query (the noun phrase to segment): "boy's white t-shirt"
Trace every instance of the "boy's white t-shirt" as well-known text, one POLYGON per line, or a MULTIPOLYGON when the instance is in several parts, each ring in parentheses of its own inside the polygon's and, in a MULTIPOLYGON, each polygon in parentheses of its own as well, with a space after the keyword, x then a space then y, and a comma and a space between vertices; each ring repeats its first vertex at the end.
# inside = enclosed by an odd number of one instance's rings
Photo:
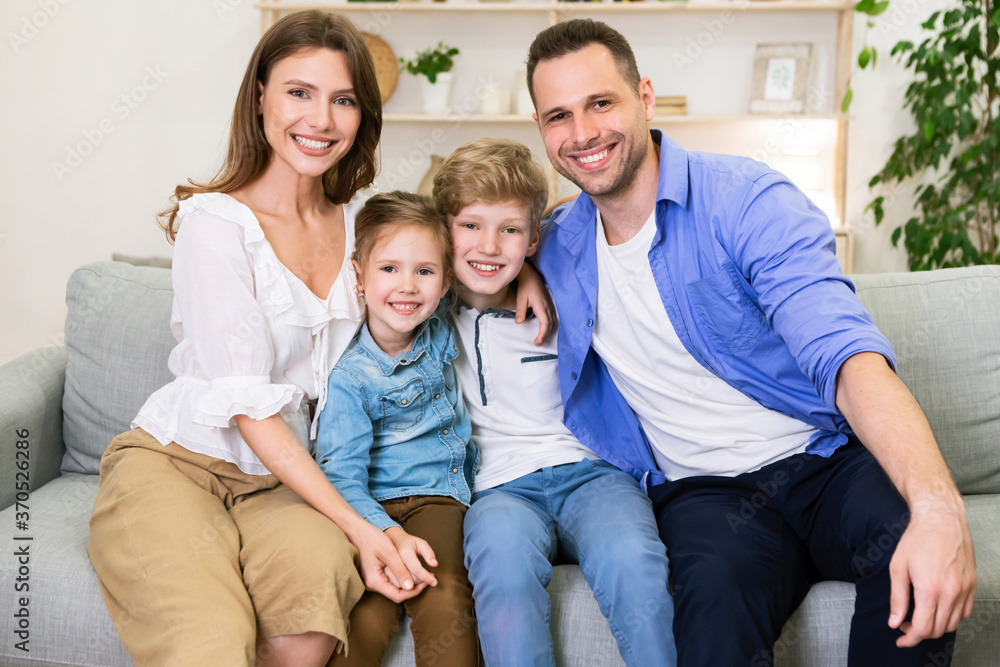
POLYGON ((815 429, 808 424, 762 406, 700 365, 681 343, 666 312, 647 257, 656 231, 655 212, 633 238, 620 245, 608 246, 599 211, 596 219, 599 285, 592 347, 600 356, 620 392, 637 415, 650 442, 655 462, 668 479, 702 475, 733 476, 752 471, 796 453, 804 452, 815 429))
POLYGON ((533 319, 521 324, 514 323, 514 312, 505 310, 480 311, 462 305, 453 320, 461 350, 455 364, 472 425, 473 439, 480 449, 480 464, 475 481, 475 491, 481 491, 513 480, 546 467, 598 458, 572 435, 562 422, 563 412, 559 383, 555 337, 540 346, 534 345, 538 325, 533 319))

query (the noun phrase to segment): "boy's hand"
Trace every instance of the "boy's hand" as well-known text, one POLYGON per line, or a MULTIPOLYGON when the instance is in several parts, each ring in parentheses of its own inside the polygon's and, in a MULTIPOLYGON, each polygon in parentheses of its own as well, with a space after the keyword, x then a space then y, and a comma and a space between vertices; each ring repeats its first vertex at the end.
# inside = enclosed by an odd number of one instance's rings
POLYGON ((427 580, 414 581, 414 577, 410 572, 393 541, 386 533, 364 521, 362 527, 348 536, 359 552, 361 574, 367 589, 381 594, 394 602, 399 603, 419 595, 427 585, 427 580))
POLYGON ((519 324, 525 321, 528 308, 533 311, 539 323, 539 332, 534 341, 535 346, 540 345, 557 329, 553 303, 540 275, 536 269, 526 262, 522 267, 517 277, 516 312, 515 322, 519 324))
POLYGON ((429 566, 437 566, 438 562, 432 549, 425 540, 409 534, 399 527, 394 526, 386 529, 385 534, 389 537, 409 571, 410 576, 419 584, 437 586, 436 577, 424 567, 420 560, 420 556, 429 566))

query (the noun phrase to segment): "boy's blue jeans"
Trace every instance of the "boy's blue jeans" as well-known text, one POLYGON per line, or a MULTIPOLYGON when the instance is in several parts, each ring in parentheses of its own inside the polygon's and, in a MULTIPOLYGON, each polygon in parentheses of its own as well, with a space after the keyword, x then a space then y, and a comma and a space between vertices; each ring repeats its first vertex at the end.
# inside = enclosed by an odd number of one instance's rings
POLYGON ((648 667, 673 667, 677 662, 672 630, 673 604, 667 590, 668 561, 648 499, 633 478, 605 461, 585 460, 575 463, 545 468, 502 485, 475 494, 465 520, 465 557, 473 592, 482 648, 488 667, 555 666, 550 624, 551 604, 547 589, 557 554, 580 566, 609 625, 626 665, 648 667))

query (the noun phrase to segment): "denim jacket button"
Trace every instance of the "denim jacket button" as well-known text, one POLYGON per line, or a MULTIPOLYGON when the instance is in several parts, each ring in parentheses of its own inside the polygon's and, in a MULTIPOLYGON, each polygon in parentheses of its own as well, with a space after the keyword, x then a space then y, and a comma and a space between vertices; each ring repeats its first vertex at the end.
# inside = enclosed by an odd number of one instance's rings
POLYGON ((457 474, 458 472, 458 468, 452 468, 451 472, 454 474, 457 474))
POLYGON ((444 435, 446 435, 450 432, 449 431, 448 429, 444 429, 443 432, 444 435))
POLYGON ((401 399, 401 404, 406 405, 407 403, 407 399, 401 399))
POLYGON ((440 398, 440 394, 435 394, 434 397, 435 401, 436 400, 440 398))

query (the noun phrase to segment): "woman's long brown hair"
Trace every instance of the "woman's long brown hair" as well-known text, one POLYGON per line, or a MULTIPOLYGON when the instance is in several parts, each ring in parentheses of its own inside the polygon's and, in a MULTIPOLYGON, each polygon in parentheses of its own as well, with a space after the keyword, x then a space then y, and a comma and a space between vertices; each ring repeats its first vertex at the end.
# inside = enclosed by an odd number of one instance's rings
POLYGON ((382 125, 382 104, 371 56, 357 28, 346 17, 317 10, 292 13, 280 20, 266 32, 254 50, 242 81, 233 114, 226 158, 218 173, 207 183, 188 182, 177 186, 171 199, 171 205, 158 215, 159 224, 172 244, 177 232, 179 203, 196 193, 233 192, 259 177, 267 167, 271 154, 260 115, 258 82, 266 86, 273 66, 279 61, 304 49, 324 48, 344 53, 361 113, 361 121, 352 148, 338 163, 323 175, 323 185, 326 196, 333 204, 347 203, 358 190, 372 184, 378 168, 376 153, 382 125))

